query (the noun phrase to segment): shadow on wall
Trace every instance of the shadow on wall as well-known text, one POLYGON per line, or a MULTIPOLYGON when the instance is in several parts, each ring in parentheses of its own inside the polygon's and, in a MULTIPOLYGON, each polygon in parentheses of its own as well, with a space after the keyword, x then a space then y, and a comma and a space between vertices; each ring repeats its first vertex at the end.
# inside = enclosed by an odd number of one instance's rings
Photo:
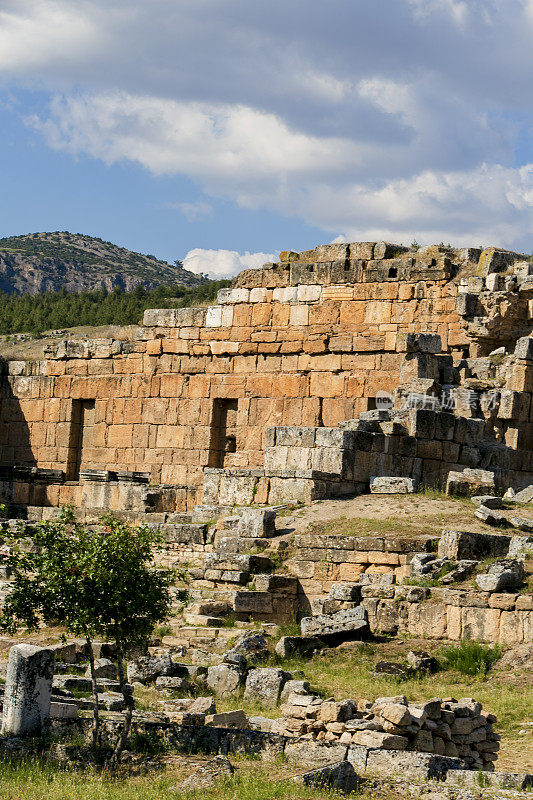
MULTIPOLYGON (((7 473, 7 468, 12 472, 13 467, 28 468, 36 466, 36 460, 31 445, 30 427, 22 409, 20 401, 13 391, 14 381, 32 381, 31 377, 14 376, 8 374, 8 363, 0 357, 0 465, 3 473, 7 473)), ((6 479, 4 474, 1 479, 6 479)))

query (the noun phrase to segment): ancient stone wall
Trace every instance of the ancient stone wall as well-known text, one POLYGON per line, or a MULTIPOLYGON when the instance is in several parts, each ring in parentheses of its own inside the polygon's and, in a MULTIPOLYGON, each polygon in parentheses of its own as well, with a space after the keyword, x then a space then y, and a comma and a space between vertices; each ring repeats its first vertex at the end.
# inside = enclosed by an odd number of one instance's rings
MULTIPOLYGON (((514 335, 530 332, 527 276, 522 279, 520 303, 512 266, 524 257, 502 251, 454 250, 440 246, 415 250, 380 242, 323 246, 302 254, 285 253, 280 263, 240 274, 233 288, 219 292, 218 304, 207 308, 147 311, 132 340, 68 340, 48 346, 43 360, 7 362, 4 366, 0 419, 1 464, 63 471, 65 483, 51 475, 39 481, 19 477, 18 486, 11 486, 9 500, 32 505, 88 504, 79 483, 85 469, 147 474, 150 483, 183 488, 175 508, 192 507, 200 498, 205 469, 263 469, 268 427, 279 426, 333 427, 374 407, 379 392, 392 392, 417 380, 455 384, 458 370, 470 375, 463 357, 508 340, 511 310, 514 335), (433 346, 411 353, 411 336, 420 333, 433 334, 433 346), (496 274, 502 291, 488 292, 487 285, 496 274)), ((506 444, 515 448, 528 445, 533 434, 532 413, 523 402, 516 422, 509 420, 506 444)), ((509 389, 518 393, 533 390, 533 375, 529 352, 517 357, 509 376, 509 389)), ((120 510, 128 505, 119 486, 105 499, 120 510)), ((131 498, 141 511, 144 500, 131 498)), ((5 480, 12 485, 14 475, 6 472, 5 480)))

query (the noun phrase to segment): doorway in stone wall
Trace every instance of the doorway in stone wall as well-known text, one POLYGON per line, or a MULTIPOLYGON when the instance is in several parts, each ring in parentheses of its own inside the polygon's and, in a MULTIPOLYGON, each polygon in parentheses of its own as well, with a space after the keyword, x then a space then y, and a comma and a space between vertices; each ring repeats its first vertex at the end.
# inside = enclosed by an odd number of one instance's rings
POLYGON ((95 419, 95 400, 72 400, 72 410, 68 457, 66 476, 67 480, 71 480, 75 481, 79 480, 81 466, 87 461, 87 450, 93 446, 93 435, 95 419))
POLYGON ((231 456, 237 451, 237 427, 238 399, 216 398, 213 405, 209 467, 222 468, 231 464, 231 456))

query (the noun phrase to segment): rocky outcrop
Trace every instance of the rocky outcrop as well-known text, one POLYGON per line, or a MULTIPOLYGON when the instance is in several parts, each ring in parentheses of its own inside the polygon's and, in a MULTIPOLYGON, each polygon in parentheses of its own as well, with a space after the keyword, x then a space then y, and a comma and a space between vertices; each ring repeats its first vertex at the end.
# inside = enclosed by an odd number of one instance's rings
POLYGON ((202 278, 183 269, 181 262, 174 266, 150 256, 139 254, 93 237, 65 232, 41 233, 0 239, 0 291, 10 294, 35 294, 40 292, 64 290, 74 292, 104 288, 109 291, 118 288, 129 291, 140 285, 147 289, 162 285, 180 284, 192 286, 202 283, 202 278))

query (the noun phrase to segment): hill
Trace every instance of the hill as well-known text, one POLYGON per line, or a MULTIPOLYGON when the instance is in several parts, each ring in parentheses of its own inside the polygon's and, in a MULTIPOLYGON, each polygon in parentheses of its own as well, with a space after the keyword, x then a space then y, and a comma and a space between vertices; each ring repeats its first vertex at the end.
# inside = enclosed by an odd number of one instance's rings
POLYGON ((94 237, 66 232, 44 232, 4 238, 0 239, 0 291, 7 294, 34 294, 64 289, 71 293, 104 289, 110 291, 117 288, 127 292, 139 285, 146 289, 152 289, 160 285, 193 287, 203 282, 202 277, 183 269, 181 262, 172 265, 151 255, 139 254, 94 237))

